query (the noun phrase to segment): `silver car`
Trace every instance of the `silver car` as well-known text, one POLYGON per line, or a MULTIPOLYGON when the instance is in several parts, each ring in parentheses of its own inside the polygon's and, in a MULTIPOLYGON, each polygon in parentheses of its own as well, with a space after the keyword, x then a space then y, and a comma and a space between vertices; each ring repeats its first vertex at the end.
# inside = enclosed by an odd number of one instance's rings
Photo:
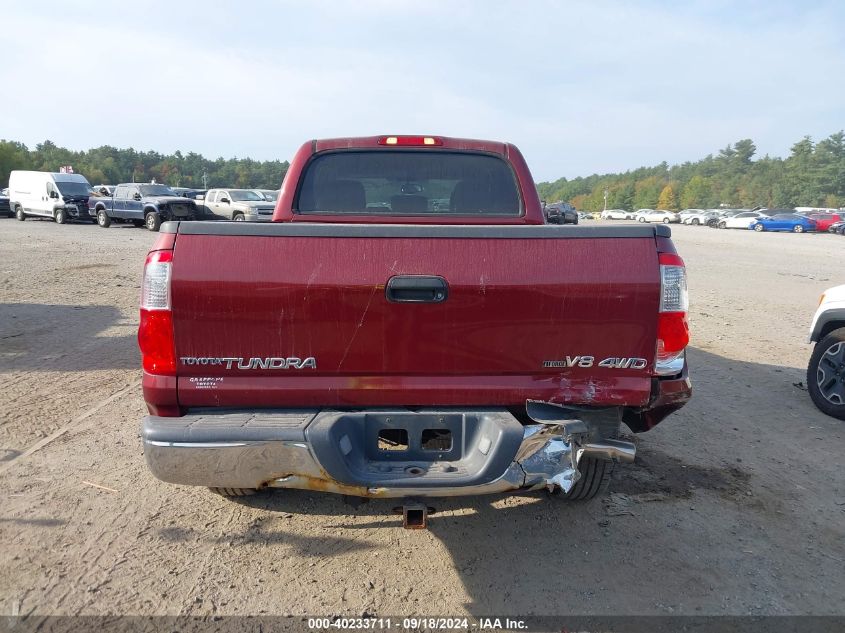
POLYGON ((701 210, 700 212, 687 215, 681 218, 683 224, 698 226, 699 225, 707 225, 708 221, 715 218, 719 218, 720 216, 719 212, 715 210, 701 210))

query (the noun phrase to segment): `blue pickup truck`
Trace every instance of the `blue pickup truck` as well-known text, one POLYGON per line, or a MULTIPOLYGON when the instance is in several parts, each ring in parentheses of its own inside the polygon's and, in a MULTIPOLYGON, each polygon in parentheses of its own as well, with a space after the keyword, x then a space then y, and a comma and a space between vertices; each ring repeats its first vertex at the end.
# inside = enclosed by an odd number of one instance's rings
POLYGON ((194 201, 178 195, 167 186, 159 184, 125 183, 116 186, 112 196, 93 196, 89 198, 88 205, 89 214, 95 218, 99 226, 107 229, 113 221, 130 222, 138 226, 145 226, 152 231, 157 231, 162 222, 173 220, 190 220, 197 219, 198 211, 194 201))

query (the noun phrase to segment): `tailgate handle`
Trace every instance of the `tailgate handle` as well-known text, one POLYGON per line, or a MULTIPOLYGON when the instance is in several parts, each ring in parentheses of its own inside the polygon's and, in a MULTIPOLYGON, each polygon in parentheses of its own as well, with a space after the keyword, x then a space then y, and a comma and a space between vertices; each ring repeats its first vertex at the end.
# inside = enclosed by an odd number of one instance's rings
POLYGON ((448 296, 448 284, 444 278, 437 276, 428 276, 411 275, 407 276, 395 276, 390 278, 385 289, 386 298, 390 302, 426 303, 438 303, 446 300, 448 296))

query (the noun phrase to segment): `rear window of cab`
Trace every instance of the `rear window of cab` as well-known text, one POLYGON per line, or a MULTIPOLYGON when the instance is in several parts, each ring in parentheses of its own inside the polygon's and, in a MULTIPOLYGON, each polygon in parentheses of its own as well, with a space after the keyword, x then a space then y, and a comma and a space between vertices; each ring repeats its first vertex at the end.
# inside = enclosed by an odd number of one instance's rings
POLYGON ((510 166, 503 158, 488 154, 441 150, 425 151, 380 149, 372 150, 327 152, 316 156, 306 165, 294 205, 295 212, 302 214, 336 214, 424 216, 428 215, 517 216, 522 215, 522 206, 515 176, 510 166))

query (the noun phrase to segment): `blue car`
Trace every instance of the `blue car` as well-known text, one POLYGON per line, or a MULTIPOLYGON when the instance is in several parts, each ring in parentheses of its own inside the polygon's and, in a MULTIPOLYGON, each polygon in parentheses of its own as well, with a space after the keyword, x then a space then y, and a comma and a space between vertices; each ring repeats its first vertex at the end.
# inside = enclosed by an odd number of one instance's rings
POLYGON ((778 214, 771 217, 761 217, 751 224, 748 228, 758 232, 769 231, 786 231, 798 233, 807 232, 816 230, 816 222, 808 217, 795 214, 778 214))

